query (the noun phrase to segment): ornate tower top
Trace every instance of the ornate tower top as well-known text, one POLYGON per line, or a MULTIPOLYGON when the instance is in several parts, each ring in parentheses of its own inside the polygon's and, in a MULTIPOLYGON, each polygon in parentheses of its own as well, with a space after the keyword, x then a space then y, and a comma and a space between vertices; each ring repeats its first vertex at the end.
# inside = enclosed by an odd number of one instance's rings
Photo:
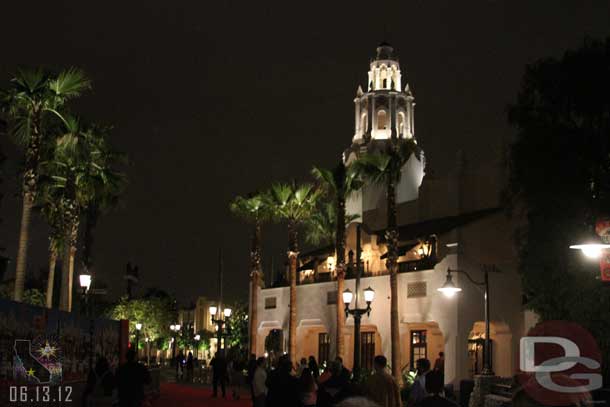
POLYGON ((376 49, 376 58, 370 62, 370 68, 368 72, 368 82, 366 93, 359 86, 355 100, 355 133, 352 141, 359 145, 367 144, 372 140, 385 140, 393 138, 414 138, 414 98, 408 84, 402 89, 402 76, 398 59, 394 54, 394 47, 383 41, 376 49))

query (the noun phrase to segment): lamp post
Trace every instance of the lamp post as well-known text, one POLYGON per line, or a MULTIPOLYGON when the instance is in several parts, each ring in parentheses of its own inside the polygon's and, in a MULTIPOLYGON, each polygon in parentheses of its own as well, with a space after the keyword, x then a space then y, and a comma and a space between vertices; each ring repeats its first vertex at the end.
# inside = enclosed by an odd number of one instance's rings
POLYGON ((603 253, 605 249, 610 249, 610 242, 609 240, 610 236, 605 235, 600 236, 591 229, 589 229, 584 236, 582 236, 578 243, 573 245, 569 246, 570 249, 581 250, 582 252, 587 258, 595 260, 599 259, 603 253))
POLYGON ((176 336, 177 332, 181 329, 179 324, 172 324, 171 326, 170 324, 170 329, 172 332, 172 359, 176 365, 177 367, 177 364, 175 360, 176 340, 176 336))
POLYGON ((135 346, 136 352, 136 359, 139 359, 139 340, 140 330, 142 329, 142 325, 141 323, 137 323, 135 324, 136 332, 136 342, 135 346))
POLYGON ((232 312, 231 308, 224 308, 221 312, 221 307, 217 307, 213 305, 209 307, 209 312, 211 317, 211 321, 215 326, 216 331, 217 335, 217 350, 220 350, 226 348, 222 346, 222 338, 228 334, 228 324, 225 331, 225 326, 230 319, 232 312))
POLYGON ((201 337, 199 334, 196 334, 194 338, 196 342, 196 359, 200 359, 198 357, 199 348, 199 344, 201 337))
POLYGON ((354 295, 349 288, 343 291, 342 296, 345 307, 345 312, 346 320, 351 314, 354 319, 354 344, 353 367, 353 376, 357 379, 359 374, 361 362, 361 343, 360 332, 362 315, 366 314, 369 315, 372 309, 371 304, 374 298, 374 290, 369 287, 364 290, 364 297, 366 304, 366 308, 358 308, 359 301, 360 281, 362 268, 361 265, 361 248, 360 243, 361 229, 359 224, 357 227, 357 244, 356 267, 355 304, 354 302, 354 308, 349 309, 354 295))
POLYGON ((146 347, 146 353, 147 365, 150 366, 150 339, 147 335, 147 337, 145 337, 146 347))
POLYGON ((92 281, 92 275, 85 269, 79 276, 79 283, 82 290, 82 294, 85 307, 86 316, 88 317, 89 321, 89 347, 88 351, 89 355, 89 370, 91 371, 93 367, 93 343, 94 327, 94 323, 91 310, 90 289, 92 281))
POLYGON ((488 274, 491 272, 498 272, 500 271, 492 267, 484 267, 484 281, 480 282, 473 279, 466 271, 460 270, 454 270, 448 269, 445 283, 439 288, 437 290, 449 298, 454 297, 456 293, 461 292, 462 288, 456 286, 452 279, 451 273, 461 273, 465 275, 472 284, 480 287, 484 287, 484 306, 485 328, 485 337, 483 359, 483 369, 480 375, 490 376, 494 375, 491 365, 491 349, 490 330, 489 281, 488 274))

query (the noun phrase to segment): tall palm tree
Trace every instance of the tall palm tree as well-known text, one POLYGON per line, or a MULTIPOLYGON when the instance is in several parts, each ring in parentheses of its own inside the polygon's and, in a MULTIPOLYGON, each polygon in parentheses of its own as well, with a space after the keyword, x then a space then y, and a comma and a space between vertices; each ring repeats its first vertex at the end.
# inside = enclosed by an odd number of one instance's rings
POLYGON ((22 178, 22 193, 23 197, 22 210, 16 265, 14 296, 14 301, 21 301, 23 297, 29 240, 29 232, 32 211, 38 191, 39 167, 41 159, 41 149, 54 138, 53 129, 57 126, 57 122, 63 120, 61 111, 67 101, 76 97, 90 87, 90 83, 82 71, 72 68, 63 71, 54 76, 40 70, 21 70, 17 72, 8 89, 2 91, 0 95, 0 106, 8 124, 8 132, 13 137, 17 144, 25 149, 25 166, 22 178))
POLYGON ((398 239, 396 197, 396 187, 400 181, 402 168, 414 152, 419 159, 418 149, 413 140, 400 140, 391 140, 383 150, 365 153, 351 165, 350 170, 359 175, 364 179, 386 188, 387 216, 386 236, 388 253, 386 263, 390 276, 391 300, 391 330, 392 372, 397 381, 401 381, 401 368, 400 341, 398 311, 398 286, 397 282, 398 266, 398 239))
MULTIPOLYGON (((345 322, 345 318, 344 311, 340 305, 342 302, 342 293, 344 289, 344 283, 346 267, 345 253, 346 241, 346 224, 356 219, 357 216, 346 217, 346 200, 351 193, 357 190, 361 187, 362 183, 356 173, 352 171, 347 171, 342 161, 332 170, 316 167, 312 168, 312 174, 326 192, 332 199, 335 204, 331 206, 335 215, 333 238, 335 244, 337 284, 336 349, 337 356, 344 356, 345 346, 343 333, 345 322)), ((325 213, 330 213, 328 208, 325 213)))
POLYGON ((90 205, 100 199, 100 194, 108 190, 118 190, 122 181, 122 175, 115 171, 109 158, 109 149, 103 133, 99 132, 97 128, 93 127, 83 130, 76 119, 68 118, 66 121, 68 130, 65 134, 57 139, 52 159, 45 163, 45 169, 52 181, 49 194, 53 196, 60 213, 64 252, 62 262, 62 280, 60 296, 60 309, 70 311, 72 304, 72 293, 74 266, 81 215, 90 205))
POLYGON ((297 271, 298 243, 298 227, 315 212, 317 202, 322 190, 316 189, 313 185, 307 184, 303 184, 299 185, 295 182, 285 184, 284 183, 274 184, 269 191, 269 202, 275 216, 287 222, 288 230, 288 248, 290 295, 289 334, 289 356, 292 361, 295 361, 296 353, 296 322, 297 314, 296 293, 297 271))
POLYGON ((43 200, 42 207, 43 216, 50 228, 49 238, 48 261, 48 265, 49 269, 48 274, 45 304, 47 308, 52 308, 53 300, 53 295, 55 276, 55 271, 58 258, 63 249, 63 238, 61 230, 61 214, 56 205, 52 197, 47 194, 47 188, 41 184, 42 195, 41 199, 43 200))
POLYGON ((250 353, 256 354, 257 344, 257 328, 258 322, 257 318, 258 306, 258 290, 263 273, 262 268, 261 235, 262 224, 270 218, 271 213, 268 201, 264 195, 259 193, 255 193, 244 197, 240 196, 236 197, 230 205, 231 212, 237 216, 252 224, 253 226, 250 256, 250 278, 251 282, 250 315, 249 319, 250 329, 249 335, 250 339, 250 353))

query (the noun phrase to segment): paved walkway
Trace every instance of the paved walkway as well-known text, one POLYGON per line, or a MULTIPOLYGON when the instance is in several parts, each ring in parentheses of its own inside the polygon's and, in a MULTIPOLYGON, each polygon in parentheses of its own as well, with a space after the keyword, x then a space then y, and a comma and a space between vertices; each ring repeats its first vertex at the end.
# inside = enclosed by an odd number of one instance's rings
POLYGON ((217 398, 212 398, 212 392, 210 387, 205 385, 198 385, 179 383, 161 383, 160 397, 152 402, 152 407, 194 407, 198 406, 215 407, 251 407, 252 405, 249 396, 243 392, 239 400, 233 400, 227 393, 227 399, 217 398))

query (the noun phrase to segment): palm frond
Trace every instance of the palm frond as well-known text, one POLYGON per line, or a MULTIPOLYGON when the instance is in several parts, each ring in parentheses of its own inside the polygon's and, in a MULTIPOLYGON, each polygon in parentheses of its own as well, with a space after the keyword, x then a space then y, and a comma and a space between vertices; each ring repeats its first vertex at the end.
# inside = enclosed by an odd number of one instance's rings
POLYGON ((67 99, 73 98, 80 95, 85 91, 91 88, 91 82, 82 70, 72 67, 59 73, 56 78, 50 81, 49 86, 52 91, 58 96, 67 99))

